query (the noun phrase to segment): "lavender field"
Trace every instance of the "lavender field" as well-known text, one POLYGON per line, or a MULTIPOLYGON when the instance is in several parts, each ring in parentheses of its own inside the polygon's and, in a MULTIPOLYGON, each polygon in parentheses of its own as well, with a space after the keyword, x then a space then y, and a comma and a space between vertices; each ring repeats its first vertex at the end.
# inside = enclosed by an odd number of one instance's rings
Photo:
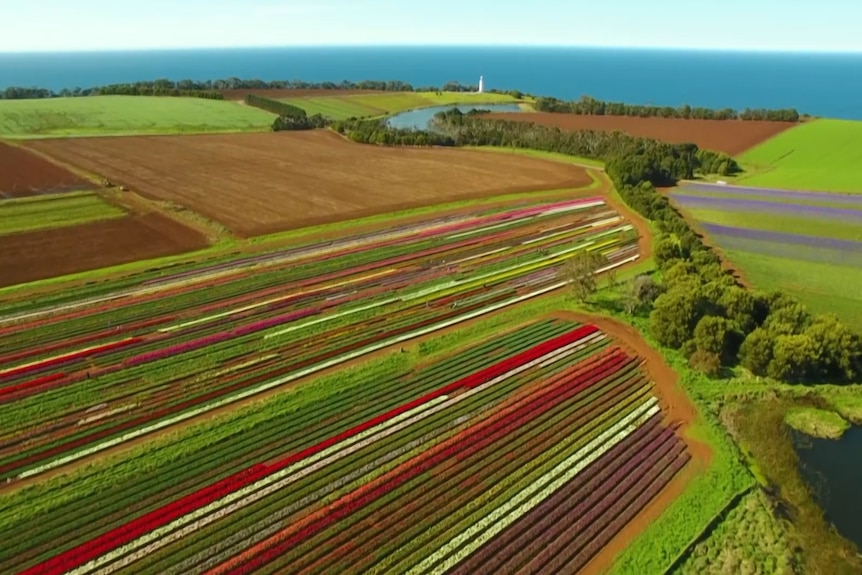
POLYGON ((755 287, 766 290, 779 288, 792 293, 815 311, 836 313, 849 323, 862 329, 862 208, 862 195, 839 194, 696 184, 690 184, 672 191, 669 195, 672 201, 742 274, 755 287))

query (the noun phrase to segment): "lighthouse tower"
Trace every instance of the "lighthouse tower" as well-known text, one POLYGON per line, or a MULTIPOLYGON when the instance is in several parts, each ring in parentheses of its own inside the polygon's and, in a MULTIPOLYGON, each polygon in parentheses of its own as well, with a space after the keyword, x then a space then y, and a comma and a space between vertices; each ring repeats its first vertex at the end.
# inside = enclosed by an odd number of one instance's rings
POLYGON ((484 77, 480 76, 478 87, 478 93, 484 93, 484 77))

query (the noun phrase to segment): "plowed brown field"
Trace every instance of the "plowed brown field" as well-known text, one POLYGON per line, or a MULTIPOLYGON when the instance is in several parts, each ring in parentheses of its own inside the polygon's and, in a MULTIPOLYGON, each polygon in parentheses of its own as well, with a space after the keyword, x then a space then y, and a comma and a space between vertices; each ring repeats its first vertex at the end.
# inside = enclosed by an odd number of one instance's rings
POLYGON ((207 242, 201 234, 157 213, 135 215, 76 226, 16 234, 3 237, 0 252, 0 287, 22 283, 146 259, 181 253, 206 246, 207 242))
POLYGON ((51 193, 92 188, 92 184, 69 171, 48 161, 31 151, 18 147, 5 144, 0 141, 0 199, 7 198, 29 196, 41 193, 51 193))
POLYGON ((243 100, 249 94, 253 94, 274 99, 308 97, 337 96, 344 96, 362 94, 373 94, 381 92, 374 90, 352 90, 330 89, 232 89, 228 90, 219 90, 226 100, 243 100))
POLYGON ((54 157, 111 179, 148 198, 174 202, 225 225, 240 236, 251 236, 462 199, 491 196, 506 193, 581 187, 592 182, 587 172, 579 167, 521 156, 448 149, 390 148, 352 143, 329 131, 256 134, 68 139, 32 141, 31 146, 54 157))
POLYGON ((649 118, 618 116, 605 116, 547 113, 494 113, 483 116, 488 118, 535 123, 567 130, 623 131, 633 136, 651 138, 672 143, 695 143, 701 148, 724 152, 730 155, 737 155, 785 130, 798 124, 787 122, 722 120, 692 120, 669 118, 649 118))

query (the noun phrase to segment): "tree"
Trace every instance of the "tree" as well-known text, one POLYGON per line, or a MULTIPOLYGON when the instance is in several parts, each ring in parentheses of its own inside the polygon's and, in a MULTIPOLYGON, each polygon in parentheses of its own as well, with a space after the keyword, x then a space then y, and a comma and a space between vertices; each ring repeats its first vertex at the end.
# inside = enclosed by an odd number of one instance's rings
POLYGON ((568 281, 573 294, 579 302, 585 302, 589 296, 597 291, 596 272, 607 263, 607 259, 599 254, 582 250, 567 260, 564 269, 564 276, 568 281))
POLYGON ((627 287, 623 296, 623 304, 627 313, 634 314, 639 308, 644 307, 650 308, 663 291, 662 287, 650 276, 642 273, 632 280, 627 287))
POLYGON ((816 375, 822 379, 845 380, 852 380, 856 378, 862 369, 862 338, 840 322, 836 315, 830 314, 824 314, 816 317, 810 326, 805 330, 804 335, 810 338, 815 347, 816 365, 816 375))
POLYGON ((689 366, 710 377, 718 377, 721 373, 722 362, 719 354, 699 349, 693 353, 689 359, 689 366))
POLYGON ((694 329, 703 314, 701 298, 699 290, 685 286, 668 291, 656 299, 654 307, 650 315, 650 331, 660 344, 668 348, 678 349, 693 337, 694 329))
POLYGON ((767 371, 768 375, 775 379, 792 383, 800 383, 811 380, 816 371, 816 347, 814 342, 809 336, 802 334, 780 335, 775 340, 773 350, 773 357, 769 364, 767 371))
POLYGON ((698 350, 714 354, 721 358, 726 357, 729 338, 732 328, 732 323, 723 317, 711 316, 704 316, 697 324, 694 331, 694 341, 698 350))
POLYGON ((678 243, 672 237, 664 237, 655 242, 653 254, 657 264, 660 269, 666 269, 675 261, 682 259, 682 252, 678 243))
POLYGON ((744 289, 738 286, 728 286, 717 302, 722 309, 725 315, 733 324, 733 328, 743 334, 749 334, 756 326, 756 321, 755 317, 756 305, 755 298, 748 292, 744 289))
POLYGON ((757 376, 766 376, 768 368, 773 358, 773 341, 768 331, 765 328, 759 327, 747 335, 740 348, 739 357, 741 365, 757 376))

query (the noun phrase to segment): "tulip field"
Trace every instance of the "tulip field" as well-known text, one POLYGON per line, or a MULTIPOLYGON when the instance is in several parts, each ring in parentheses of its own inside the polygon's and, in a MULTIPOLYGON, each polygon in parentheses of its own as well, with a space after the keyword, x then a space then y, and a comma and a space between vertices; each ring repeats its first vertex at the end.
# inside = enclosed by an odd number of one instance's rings
POLYGON ((663 420, 659 402, 639 359, 629 355, 595 326, 554 319, 538 321, 432 364, 384 380, 369 378, 347 392, 321 396, 310 409, 250 431, 152 473, 144 470, 134 484, 63 502, 30 529, 4 521, 3 571, 28 574, 95 573, 423 573, 576 572, 653 499, 689 460, 684 443, 663 420))
MULTIPOLYGON (((637 359, 627 355, 594 326, 547 319, 430 365, 325 392, 308 407, 214 441, 199 437, 180 460, 142 460, 134 482, 106 479, 97 491, 40 484, 21 513, 0 506, 0 573, 237 573, 260 572, 486 572, 484 565, 521 566, 527 573, 583 564, 635 515, 687 461, 685 446, 662 420, 656 397, 637 359), (43 509, 36 524, 26 518, 43 509)), ((0 478, 8 484, 41 478, 272 390, 303 384, 309 377, 370 354, 445 329, 565 286, 564 261, 583 249, 604 255, 607 270, 637 260, 637 233, 599 197, 467 208, 452 214, 263 253, 233 255, 143 272, 35 298, 3 301, 0 319, 0 478)))

